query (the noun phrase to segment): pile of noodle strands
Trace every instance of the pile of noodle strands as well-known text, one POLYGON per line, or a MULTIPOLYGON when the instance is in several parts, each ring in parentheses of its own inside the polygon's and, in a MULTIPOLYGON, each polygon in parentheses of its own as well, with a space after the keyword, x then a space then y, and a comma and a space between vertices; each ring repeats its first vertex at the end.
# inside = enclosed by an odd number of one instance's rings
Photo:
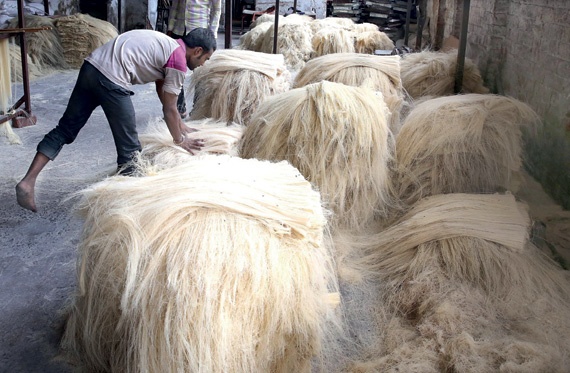
POLYGON ((269 96, 289 90, 291 77, 285 65, 283 55, 262 53, 245 50, 238 50, 226 49, 214 53, 210 59, 202 66, 195 69, 192 78, 190 90, 194 89, 194 101, 193 108, 190 114, 190 119, 195 120, 207 118, 247 125, 252 112, 256 109, 260 102, 269 96))
POLYGON ((289 91, 269 98, 260 105, 243 135, 239 145, 240 157, 264 159, 276 161, 287 160, 320 190, 323 199, 334 213, 331 222, 332 226, 359 229, 369 223, 374 217, 384 215, 387 205, 391 205, 389 168, 393 155, 393 137, 387 122, 387 108, 374 92, 366 88, 352 87, 337 83, 322 81, 289 91))
POLYGON ((539 123, 538 116, 529 106, 513 98, 495 95, 467 94, 426 100, 416 106, 410 113, 404 122, 396 139, 397 186, 399 199, 410 205, 422 197, 445 193, 487 193, 505 189, 514 191, 510 183, 521 167, 523 156, 523 141, 527 135, 534 133, 539 123))
POLYGON ((499 195, 446 194, 429 197, 420 201, 394 225, 380 233, 365 237, 358 243, 365 252, 359 263, 370 270, 383 287, 378 295, 389 309, 378 316, 384 335, 384 340, 370 350, 367 357, 352 365, 351 372, 387 371, 458 372, 565 372, 570 354, 570 346, 565 339, 570 328, 567 322, 570 316, 569 274, 528 241, 530 222, 525 206, 515 200, 511 194, 499 195))
POLYGON ((333 334, 339 297, 331 256, 322 241, 327 219, 318 194, 295 168, 285 162, 273 163, 219 155, 204 155, 150 176, 138 177, 115 176, 81 191, 77 209, 85 220, 78 270, 79 291, 70 312, 63 342, 64 350, 89 371, 147 372, 311 372, 312 361, 318 361, 325 339, 333 334))

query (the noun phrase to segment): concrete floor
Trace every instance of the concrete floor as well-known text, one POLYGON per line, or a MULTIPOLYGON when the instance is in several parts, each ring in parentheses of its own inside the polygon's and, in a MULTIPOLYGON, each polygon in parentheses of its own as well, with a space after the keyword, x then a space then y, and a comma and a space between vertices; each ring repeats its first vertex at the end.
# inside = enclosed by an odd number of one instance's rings
MULTIPOLYGON (((6 138, 0 137, 0 287, 0 372, 47 373, 63 373, 71 371, 71 367, 57 358, 58 343, 64 320, 64 311, 75 288, 76 250, 80 239, 81 221, 73 215, 73 199, 68 199, 74 193, 104 178, 115 171, 115 151, 110 130, 101 109, 96 110, 74 143, 65 147, 55 162, 49 163, 37 182, 37 201, 39 213, 32 213, 21 208, 16 204, 14 187, 25 173, 34 154, 36 145, 47 132, 55 126, 65 108, 77 75, 77 70, 67 70, 37 79, 30 84, 32 110, 37 118, 37 125, 14 130, 22 141, 22 145, 10 145, 6 138)), ((570 216, 546 196, 538 184, 531 180, 521 194, 525 200, 531 201, 531 213, 546 223, 550 238, 560 253, 568 259, 570 248, 570 216), (559 230, 548 230, 551 224, 558 224, 559 230)), ((133 100, 140 132, 144 131, 147 123, 161 114, 160 104, 152 84, 134 87, 133 100)), ((345 291, 352 296, 344 299, 348 306, 363 311, 366 305, 361 301, 371 297, 355 288, 345 291)), ((370 329, 366 315, 351 315, 351 321, 354 331, 370 329)), ((375 334, 356 332, 353 336, 357 345, 373 343, 375 334)), ((223 48, 224 39, 223 34, 217 39, 223 48)), ((17 86, 16 97, 22 94, 21 87, 17 86)), ((234 34, 234 46, 238 42, 234 34)))

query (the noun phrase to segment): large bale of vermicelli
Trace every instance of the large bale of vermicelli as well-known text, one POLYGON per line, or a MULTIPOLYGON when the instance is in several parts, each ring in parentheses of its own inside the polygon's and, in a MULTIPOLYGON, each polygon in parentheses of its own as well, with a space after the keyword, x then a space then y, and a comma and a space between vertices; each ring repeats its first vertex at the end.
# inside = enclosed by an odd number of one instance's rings
POLYGON ((290 86, 290 74, 285 65, 283 55, 262 53, 244 50, 227 49, 218 51, 202 66, 195 69, 192 78, 190 89, 194 89, 194 103, 189 117, 193 120, 208 118, 213 118, 220 121, 233 122, 243 125, 247 125, 250 115, 263 100, 272 95, 286 91, 290 86))
MULTIPOLYGON (((316 33, 321 30, 327 28, 338 28, 343 29, 347 31, 354 31, 357 27, 355 23, 350 18, 338 17, 327 17, 325 18, 317 19, 311 22, 310 26, 313 32, 316 33)), ((360 27, 366 27, 365 25, 360 27)))
MULTIPOLYGON (((310 59, 312 51, 312 41, 313 33, 310 26, 310 23, 295 17, 288 16, 284 18, 283 22, 278 24, 277 47, 277 53, 283 54, 286 66, 292 71, 296 71, 303 67, 306 61, 310 59)), ((273 53, 275 26, 272 22, 271 25, 265 33, 261 46, 261 52, 268 53, 273 53)))
POLYGON ((396 154, 397 171, 396 180, 398 197, 409 205, 423 197, 443 193, 486 193, 500 190, 511 189, 511 182, 517 174, 522 164, 524 134, 532 134, 538 123, 538 116, 529 106, 512 98, 495 95, 468 94, 464 95, 442 97, 423 101, 412 110, 404 122, 397 137, 396 154))
POLYGON ((343 84, 324 81, 292 90, 269 98, 259 106, 245 131, 239 145, 241 157, 274 160, 286 160, 299 169, 302 174, 319 189, 325 202, 334 212, 331 222, 333 226, 359 229, 369 224, 375 216, 382 216, 391 202, 389 168, 392 159, 393 139, 387 120, 387 107, 371 89, 347 86, 343 84))
POLYGON ((352 86, 365 86, 375 91, 379 91, 390 112, 390 127, 395 134, 398 130, 400 125, 400 111, 403 105, 404 97, 400 75, 400 56, 377 56, 352 53, 339 53, 319 57, 308 61, 295 77, 294 87, 299 87, 326 80, 352 86))
POLYGON ((354 25, 354 31, 357 33, 362 33, 366 32, 379 31, 379 29, 378 25, 371 23, 364 22, 362 23, 358 23, 354 25))
POLYGON ((393 50, 395 46, 393 41, 383 32, 377 30, 375 31, 366 31, 356 32, 354 37, 355 49, 355 53, 371 54, 375 54, 375 50, 393 50))
POLYGON ((142 177, 111 177, 82 191, 78 209, 85 220, 78 269, 79 290, 69 314, 63 344, 64 350, 88 371, 132 372, 311 372, 312 359, 317 359, 333 329, 339 297, 330 254, 322 242, 326 219, 319 195, 294 167, 285 162, 273 163, 226 156, 205 155, 157 173, 142 177))
MULTIPOLYGON (((427 51, 405 54, 402 59, 401 66, 401 73, 403 85, 409 95, 413 98, 418 98, 424 96, 442 96, 453 95, 454 91, 457 62, 457 50, 453 50, 449 52, 433 52, 427 51)), ((483 94, 490 92, 484 85, 478 69, 472 60, 466 58, 464 63, 462 93, 476 93, 483 94)))
MULTIPOLYGON (((252 22, 250 26, 250 30, 257 27, 263 23, 271 23, 275 22, 275 14, 266 13, 259 16, 253 21, 252 22)), ((278 23, 282 23, 285 17, 281 15, 278 15, 278 23)))
POLYGON ((241 36, 240 35, 239 44, 233 49, 242 49, 260 52, 262 51, 262 45, 266 32, 271 28, 272 22, 262 22, 257 25, 241 36))
POLYGON ((341 28, 329 27, 320 30, 313 35, 312 44, 313 51, 311 54, 311 58, 313 58, 334 53, 354 53, 355 49, 354 40, 354 33, 350 31, 347 31, 341 28))
POLYGON ((57 18, 54 23, 61 38, 65 60, 71 67, 78 68, 82 65, 84 58, 88 56, 91 52, 114 38, 118 35, 117 29, 110 23, 106 21, 98 19, 87 14, 78 13, 73 15, 57 18))
POLYGON ((354 365, 352 372, 389 371, 460 372, 565 372, 570 354, 570 346, 565 339, 570 329, 567 322, 570 316, 569 274, 528 241, 530 222, 525 206, 515 201, 512 195, 485 195, 447 194, 427 198, 420 201, 394 225, 379 234, 363 237, 360 242, 365 253, 359 260, 384 287, 378 295, 391 307, 392 320, 381 314, 386 331, 385 339, 369 353, 369 357, 354 365))

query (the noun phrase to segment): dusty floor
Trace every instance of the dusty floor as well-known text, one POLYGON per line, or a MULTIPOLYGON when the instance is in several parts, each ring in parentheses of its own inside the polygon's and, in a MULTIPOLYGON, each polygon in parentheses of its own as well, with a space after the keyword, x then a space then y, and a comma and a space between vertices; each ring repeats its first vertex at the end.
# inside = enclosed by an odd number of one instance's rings
MULTIPOLYGON (((35 147, 45 133, 55 126, 65 107, 78 72, 71 70, 53 74, 31 82, 32 109, 39 122, 34 126, 14 130, 22 140, 22 145, 10 145, 5 138, 0 138, 0 266, 0 372, 53 372, 64 373, 70 371, 69 366, 57 359, 57 344, 63 322, 63 311, 75 287, 75 263, 81 223, 72 213, 73 199, 68 199, 72 194, 112 173, 115 169, 115 151, 110 131, 102 111, 97 109, 74 144, 65 147, 55 162, 50 162, 37 182, 37 201, 39 213, 32 213, 22 209, 16 204, 14 186, 24 174, 35 152, 35 147)), ((519 197, 529 202, 531 215, 545 225, 537 224, 538 237, 544 238, 543 246, 547 251, 554 250, 564 260, 570 264, 570 212, 564 211, 549 198, 535 181, 529 178, 520 190, 519 197)), ((147 123, 161 114, 159 102, 152 85, 134 87, 135 94, 133 98, 140 130, 143 131, 147 123)), ((366 329, 366 318, 355 316, 351 317, 356 329, 366 329)), ((356 303, 365 295, 356 293, 357 289, 351 289, 356 308, 364 311, 365 305, 356 303)), ((374 336, 364 333, 356 337, 364 344, 370 343, 374 336)))

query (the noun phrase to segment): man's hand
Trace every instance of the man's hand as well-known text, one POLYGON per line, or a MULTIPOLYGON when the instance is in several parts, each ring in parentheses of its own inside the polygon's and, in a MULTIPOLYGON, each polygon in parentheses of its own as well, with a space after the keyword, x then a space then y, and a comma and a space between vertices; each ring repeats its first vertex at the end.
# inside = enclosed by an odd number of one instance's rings
POLYGON ((204 146, 204 141, 201 139, 190 138, 185 135, 197 131, 196 129, 186 126, 182 121, 176 107, 177 95, 162 91, 163 81, 156 80, 157 93, 163 105, 163 112, 165 121, 173 140, 174 144, 184 149, 194 155, 204 146))
POLYGON ((174 141, 174 144, 181 147, 193 155, 197 154, 197 152, 201 150, 204 145, 204 140, 202 139, 192 139, 182 135, 182 139, 178 141, 174 141))

